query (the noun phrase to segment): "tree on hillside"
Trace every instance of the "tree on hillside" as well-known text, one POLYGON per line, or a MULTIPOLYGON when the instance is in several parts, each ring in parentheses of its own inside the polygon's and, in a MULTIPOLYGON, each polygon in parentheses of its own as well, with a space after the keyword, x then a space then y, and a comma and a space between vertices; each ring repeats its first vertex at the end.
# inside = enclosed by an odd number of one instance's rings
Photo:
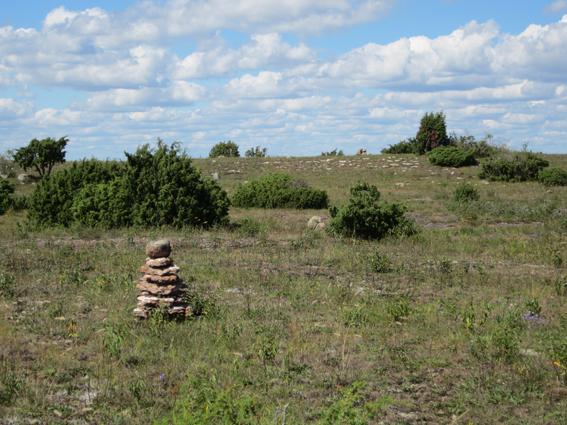
POLYGON ((450 144, 450 140, 447 134, 445 116, 443 112, 439 112, 435 113, 426 113, 421 120, 419 129, 416 135, 416 139, 418 142, 421 153, 428 152, 440 146, 445 146, 450 144))
POLYGON ((263 148, 259 146, 254 147, 256 148, 251 148, 246 151, 245 154, 246 157, 259 157, 261 158, 266 157, 267 153, 267 148, 263 148))
POLYGON ((40 140, 36 139, 31 140, 27 146, 17 149, 14 154, 13 158, 16 163, 26 171, 31 168, 36 170, 40 178, 49 176, 55 164, 65 162, 65 148, 69 140, 66 136, 57 140, 50 138, 40 140))
POLYGON ((229 141, 217 143, 211 150, 208 157, 213 158, 222 156, 227 157, 238 157, 240 156, 239 152, 239 148, 237 144, 229 140, 229 141))

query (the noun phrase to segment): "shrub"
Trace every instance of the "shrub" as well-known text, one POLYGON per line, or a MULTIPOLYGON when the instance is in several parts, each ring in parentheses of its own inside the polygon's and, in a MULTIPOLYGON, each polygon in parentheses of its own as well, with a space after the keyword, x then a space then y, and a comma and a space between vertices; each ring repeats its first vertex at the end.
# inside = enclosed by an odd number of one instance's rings
POLYGON ((567 171, 563 169, 556 167, 550 167, 552 168, 543 169, 539 171, 538 178, 539 182, 547 186, 567 186, 567 171))
POLYGON ((476 165, 477 163, 472 152, 455 146, 444 146, 433 149, 428 155, 429 162, 434 165, 449 167, 460 167, 476 165))
POLYGON ((399 322, 406 318, 410 315, 411 311, 409 300, 406 298, 398 298, 398 299, 390 301, 387 305, 386 309, 388 314, 394 322, 399 322))
POLYGON ((329 228, 335 234, 366 239, 380 239, 388 235, 395 234, 397 230, 402 229, 404 234, 411 234, 415 232, 414 225, 404 216, 406 208, 398 204, 379 203, 380 193, 376 186, 365 183, 358 183, 350 189, 350 198, 348 203, 340 208, 334 208, 330 209, 331 219, 329 228))
POLYGON ((102 183, 88 184, 78 191, 74 197, 71 206, 71 211, 74 222, 90 227, 95 227, 100 226, 109 228, 114 227, 126 226, 130 224, 130 206, 132 201, 125 189, 124 178, 119 177, 107 183, 102 183))
POLYGON ((447 135, 445 116, 441 111, 436 113, 427 113, 421 118, 420 126, 415 138, 419 144, 420 153, 426 153, 438 147, 449 145, 450 141, 447 135))
POLYGON ((510 158, 501 157, 488 159, 481 164, 481 171, 479 175, 480 179, 486 179, 494 181, 532 181, 537 179, 541 170, 549 165, 548 161, 530 152, 522 152, 510 158))
POLYGON ((447 146, 451 144, 451 141, 447 135, 445 116, 441 111, 436 113, 426 113, 421 119, 419 128, 415 138, 411 138, 390 146, 382 150, 382 153, 389 154, 417 154, 421 155, 441 146, 447 146))
POLYGON ((491 134, 486 135, 485 139, 481 140, 477 140, 472 136, 457 136, 454 134, 449 135, 449 144, 466 150, 471 152, 475 159, 491 157, 501 151, 502 149, 491 144, 492 138, 491 134))
POLYGON ((199 171, 195 169, 190 158, 180 151, 179 145, 174 143, 170 148, 159 140, 157 149, 153 151, 147 145, 139 148, 135 154, 127 154, 126 183, 128 195, 133 197, 133 203, 131 211, 132 225, 151 226, 171 225, 176 227, 185 226, 193 226, 208 227, 225 222, 228 214, 229 202, 227 195, 215 182, 210 179, 202 177, 199 171))
POLYGON ((20 211, 25 210, 29 208, 29 199, 31 199, 27 196, 16 196, 12 198, 11 207, 14 211, 20 211))
POLYGON ((58 172, 41 182, 31 198, 29 216, 33 222, 43 225, 61 225, 68 226, 75 223, 91 226, 113 227, 134 225, 145 226, 197 226, 208 227, 226 221, 229 203, 226 193, 213 181, 202 177, 185 154, 180 152, 177 144, 169 146, 159 141, 157 149, 152 150, 146 145, 138 149, 135 154, 128 154, 126 163, 103 162, 92 160, 75 164, 69 169, 58 172))
POLYGON ((267 148, 262 148, 259 146, 254 147, 256 148, 251 148, 246 151, 245 154, 246 157, 257 157, 261 158, 266 157, 267 153, 267 148))
POLYGON ((321 156, 344 156, 344 152, 341 150, 334 149, 334 150, 321 153, 321 156))
POLYGON ((328 205, 328 197, 326 191, 310 188, 305 182, 298 180, 294 180, 290 175, 279 173, 273 173, 261 177, 253 181, 239 185, 236 190, 232 198, 232 204, 238 207, 279 208, 314 209, 326 208, 328 205))
POLYGON ((70 226, 74 220, 71 207, 75 196, 83 187, 90 184, 107 183, 124 172, 124 165, 116 162, 106 162, 94 160, 84 160, 78 163, 73 163, 72 167, 56 172, 48 178, 42 180, 32 195, 29 204, 29 217, 32 222, 43 225, 57 225, 70 226))
POLYGON ((214 145, 209 154, 209 158, 214 158, 222 156, 227 157, 238 157, 240 156, 239 152, 239 148, 237 144, 231 141, 224 141, 218 143, 214 145))
POLYGON ((383 149, 381 153, 388 154, 416 154, 416 155, 420 154, 420 145, 416 138, 411 138, 409 139, 400 141, 399 143, 395 144, 383 149))
POLYGON ((11 205, 12 204, 12 200, 11 196, 14 192, 14 187, 9 181, 5 179, 0 177, 0 215, 4 214, 11 205))
POLYGON ((380 273, 387 273, 393 271, 391 260, 385 255, 379 252, 376 252, 369 256, 369 264, 371 272, 380 273))
POLYGON ((456 186, 453 196, 453 200, 458 203, 467 203, 479 200, 479 196, 478 192, 475 187, 468 183, 461 183, 456 186))

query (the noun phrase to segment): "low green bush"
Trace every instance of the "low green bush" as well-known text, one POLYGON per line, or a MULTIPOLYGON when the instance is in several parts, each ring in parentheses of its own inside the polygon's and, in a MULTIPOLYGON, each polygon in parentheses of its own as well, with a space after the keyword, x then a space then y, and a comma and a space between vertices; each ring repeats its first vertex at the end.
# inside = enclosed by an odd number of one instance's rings
POLYGON ((284 208, 307 209, 319 209, 328 207, 328 196, 325 191, 311 188, 303 181, 294 179, 292 176, 280 173, 273 173, 261 177, 253 181, 242 184, 237 187, 232 199, 232 204, 237 207, 252 208, 250 207, 265 208, 284 208))
POLYGON ((501 157, 491 158, 481 163, 481 171, 478 178, 494 181, 508 181, 512 182, 531 181, 537 180, 540 172, 549 165, 548 161, 530 152, 523 152, 515 155, 511 158, 501 157))
POLYGON ((464 149, 471 152, 473 156, 477 159, 490 157, 495 155, 498 153, 503 151, 503 148, 492 145, 492 135, 487 135, 484 139, 478 140, 473 136, 468 135, 466 136, 458 136, 454 134, 449 135, 450 145, 464 149))
POLYGON ((467 203, 475 201, 478 201, 480 197, 478 192, 474 186, 468 183, 461 183, 456 186, 453 195, 453 200, 458 203, 467 203))
POLYGON ((396 204, 379 203, 380 193, 376 186, 365 183, 358 183, 350 189, 350 198, 347 204, 339 208, 330 208, 331 219, 329 229, 335 234, 366 239, 380 239, 386 236, 402 234, 407 235, 415 233, 415 226, 405 215, 406 209, 402 205, 396 204))
POLYGON ((263 158, 267 156, 267 148, 263 148, 259 146, 256 146, 256 147, 248 149, 245 153, 246 158, 247 157, 252 157, 263 158))
POLYGON ((540 170, 538 177, 538 181, 546 186, 567 186, 567 171, 563 169, 556 167, 551 167, 544 169, 540 170))
POLYGON ((101 226, 110 228, 115 227, 126 226, 130 224, 130 207, 132 200, 125 188, 124 179, 119 177, 107 183, 96 183, 87 185, 77 192, 73 199, 71 206, 73 221, 89 227, 94 227, 101 226))
POLYGON ((92 227, 97 226, 108 228, 122 226, 192 226, 207 227, 227 221, 229 201, 225 192, 214 181, 202 177, 192 164, 190 158, 180 151, 177 144, 169 146, 160 141, 156 149, 152 150, 147 145, 140 148, 133 154, 126 154, 128 160, 124 163, 91 160, 73 164, 71 168, 57 172, 41 181, 31 198, 29 208, 29 217, 32 222, 41 225, 59 225, 68 226, 75 223, 92 227))
POLYGON ((335 149, 331 151, 325 151, 321 153, 321 156, 344 156, 344 151, 335 149))
POLYGON ((12 203, 12 195, 14 192, 14 187, 9 181, 5 179, 0 177, 0 215, 4 214, 11 205, 12 203))
POLYGON ((444 146, 436 148, 429 152, 428 157, 430 163, 434 165, 459 168, 460 167, 476 165, 477 162, 472 152, 456 146, 444 146))
POLYGON ((209 154, 209 158, 214 158, 222 156, 225 157, 240 157, 239 149, 238 145, 230 140, 225 142, 220 142, 213 146, 209 154))
POLYGON ((420 144, 417 139, 413 138, 408 139, 400 141, 399 143, 395 144, 381 150, 381 152, 385 154, 414 154, 418 155, 421 154, 420 148, 420 144))
POLYGON ((59 225, 68 226, 72 224, 74 220, 71 208, 75 195, 86 185, 108 182, 124 172, 124 165, 117 162, 109 162, 94 160, 85 160, 75 163, 69 168, 52 173, 49 177, 42 180, 33 193, 29 201, 29 219, 36 224, 50 226, 59 225))

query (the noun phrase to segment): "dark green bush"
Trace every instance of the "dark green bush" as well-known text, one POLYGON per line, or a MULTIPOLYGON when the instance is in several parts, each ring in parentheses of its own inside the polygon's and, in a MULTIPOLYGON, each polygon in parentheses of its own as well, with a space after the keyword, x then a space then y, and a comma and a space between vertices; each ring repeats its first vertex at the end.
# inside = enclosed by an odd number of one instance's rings
POLYGON ((344 156, 344 151, 335 149, 331 151, 325 151, 321 153, 321 156, 344 156))
POLYGON ((124 164, 116 162, 106 162, 95 160, 84 160, 74 164, 70 168, 59 171, 42 180, 32 195, 29 204, 29 217, 31 221, 43 225, 57 225, 70 226, 74 220, 73 213, 71 208, 76 194, 85 186, 93 184, 106 183, 124 173, 124 164))
POLYGON ((228 214, 229 202, 227 195, 215 182, 210 179, 202 177, 199 171, 195 169, 190 158, 179 150, 179 145, 174 144, 170 147, 160 142, 156 150, 151 150, 147 145, 139 148, 135 154, 127 154, 126 183, 128 194, 132 195, 134 200, 131 213, 133 225, 150 226, 170 225, 175 226, 195 226, 208 227, 225 222, 228 214))
POLYGON ((329 228, 335 234, 366 239, 380 239, 388 235, 409 234, 415 233, 415 228, 412 222, 405 217, 406 208, 398 204, 379 203, 380 193, 376 186, 365 183, 359 183, 350 189, 351 196, 348 203, 340 208, 332 208, 330 212, 332 217, 329 228))
POLYGON ((401 141, 382 150, 382 153, 389 154, 415 154, 422 155, 438 147, 451 145, 451 141, 447 134, 445 115, 441 112, 435 113, 426 113, 421 119, 419 128, 415 138, 401 141))
POLYGON ((5 211, 12 205, 12 200, 11 196, 14 192, 14 187, 9 181, 5 179, 0 177, 0 215, 5 213, 5 211))
POLYGON ((525 181, 532 181, 537 179, 541 170, 549 165, 548 161, 530 152, 523 152, 515 155, 511 158, 502 157, 492 158, 485 161, 481 164, 481 171, 479 175, 480 179, 486 179, 494 181, 510 181, 514 182, 525 181))
POLYGON ((316 209, 326 208, 328 205, 328 197, 326 191, 311 188, 304 182, 294 179, 290 175, 278 173, 273 173, 261 177, 253 181, 239 185, 236 190, 232 198, 233 205, 240 207, 277 208, 316 209))
POLYGON ((266 157, 267 153, 267 148, 263 148, 259 146, 256 146, 256 147, 248 149, 245 153, 246 158, 247 157, 256 157, 261 158, 266 157))
POLYGON ((476 165, 477 163, 472 152, 455 146, 444 146, 436 148, 429 152, 428 157, 430 163, 434 165, 449 167, 460 167, 476 165))
POLYGON ((480 140, 476 140, 474 136, 458 136, 453 134, 449 136, 450 141, 450 145, 464 149, 471 152, 473 156, 477 159, 490 157, 495 155, 498 153, 504 150, 491 144, 492 138, 490 134, 486 135, 485 139, 480 140))
POLYGON ((418 131, 415 138, 419 144, 420 153, 426 153, 438 147, 449 145, 450 141, 447 132, 445 119, 445 115, 441 112, 435 113, 427 113, 422 117, 418 131))
POLYGON ((553 167, 540 170, 538 177, 539 182, 547 186, 567 186, 567 171, 563 169, 556 167, 553 167))
POLYGON ((453 196, 453 200, 458 203, 467 203, 479 200, 479 196, 478 192, 474 186, 468 183, 461 183, 456 186, 453 196))
POLYGON ((72 215, 74 222, 90 227, 102 226, 107 228, 126 226, 131 224, 131 219, 130 208, 132 200, 127 191, 124 182, 124 177, 118 177, 109 182, 89 184, 85 186, 74 196, 71 208, 72 215))
POLYGON ((383 149, 381 153, 388 154, 416 154, 416 155, 420 154, 420 143, 414 137, 409 139, 400 141, 399 143, 395 144, 383 149))
POLYGON ((222 156, 225 157, 240 157, 239 149, 238 145, 231 141, 224 141, 218 143, 214 145, 209 154, 209 158, 214 158, 222 156))
POLYGON ((151 150, 147 145, 138 149, 135 154, 127 154, 127 163, 105 162, 92 160, 74 164, 71 168, 56 173, 42 181, 32 196, 29 214, 31 221, 41 225, 61 225, 68 226, 74 223, 91 226, 113 227, 134 225, 143 226, 195 226, 208 227, 225 221, 228 213, 229 202, 226 193, 213 181, 202 177, 192 164, 190 158, 180 151, 176 143, 170 147, 160 141, 156 150, 151 150))

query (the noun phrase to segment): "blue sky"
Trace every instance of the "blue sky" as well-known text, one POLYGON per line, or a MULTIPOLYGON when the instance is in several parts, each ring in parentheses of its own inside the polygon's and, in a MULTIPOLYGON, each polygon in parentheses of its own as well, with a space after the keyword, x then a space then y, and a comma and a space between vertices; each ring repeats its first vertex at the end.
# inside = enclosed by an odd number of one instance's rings
POLYGON ((192 156, 206 156, 214 142, 233 139, 244 149, 257 145, 265 146, 272 155, 313 155, 336 147, 351 153, 362 146, 375 153, 384 147, 414 134, 423 112, 444 110, 450 131, 478 136, 491 133, 497 142, 519 148, 526 142, 532 150, 567 153, 567 0, 516 1, 420 0, 174 0, 117 1, 41 0, 2 3, 0 12, 0 152, 22 146, 34 137, 69 136, 68 157, 120 158, 123 152, 160 137, 167 141, 179 140, 192 156))

